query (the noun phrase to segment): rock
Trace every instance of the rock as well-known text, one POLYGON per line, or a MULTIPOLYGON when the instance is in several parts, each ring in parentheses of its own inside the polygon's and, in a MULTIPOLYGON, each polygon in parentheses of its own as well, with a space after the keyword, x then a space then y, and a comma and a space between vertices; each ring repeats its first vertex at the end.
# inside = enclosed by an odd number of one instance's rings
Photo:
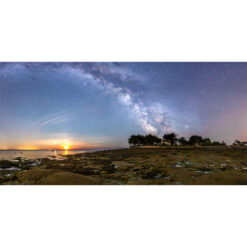
POLYGON ((66 172, 57 172, 59 173, 55 173, 41 179, 38 184, 51 185, 97 185, 102 184, 101 180, 92 177, 74 173, 66 172))
POLYGON ((101 180, 94 178, 90 176, 73 173, 72 172, 60 171, 53 169, 43 169, 39 167, 36 167, 29 170, 18 172, 17 177, 18 181, 22 184, 33 184, 54 185, 92 185, 101 184, 101 180))
POLYGON ((20 183, 25 184, 34 184, 36 183, 44 177, 45 177, 56 172, 56 170, 50 169, 43 169, 36 167, 29 170, 21 171, 18 173, 17 174, 17 178, 20 183))
POLYGON ((0 169, 4 169, 8 168, 17 167, 19 166, 19 163, 8 161, 10 160, 0 160, 0 169))
POLYGON ((18 157, 16 158, 14 159, 21 162, 23 159, 22 157, 18 157))

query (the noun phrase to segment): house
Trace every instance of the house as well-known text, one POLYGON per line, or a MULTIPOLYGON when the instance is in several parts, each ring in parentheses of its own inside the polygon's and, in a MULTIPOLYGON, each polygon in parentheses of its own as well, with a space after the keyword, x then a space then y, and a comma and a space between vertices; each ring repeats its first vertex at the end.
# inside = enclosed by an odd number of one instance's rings
POLYGON ((171 142, 166 140, 161 139, 163 140, 161 140, 161 145, 166 145, 170 146, 171 144, 171 142))
POLYGON ((234 146, 240 146, 241 144, 242 143, 238 140, 235 140, 233 143, 234 146))
POLYGON ((241 142, 237 140, 235 140, 233 144, 233 145, 238 146, 247 146, 247 142, 241 142))

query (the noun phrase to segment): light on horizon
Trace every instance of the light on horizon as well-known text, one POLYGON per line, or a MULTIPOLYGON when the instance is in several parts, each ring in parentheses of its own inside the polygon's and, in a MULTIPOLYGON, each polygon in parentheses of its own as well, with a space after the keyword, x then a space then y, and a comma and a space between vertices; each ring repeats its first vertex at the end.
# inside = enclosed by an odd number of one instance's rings
POLYGON ((64 150, 68 150, 69 149, 69 145, 67 144, 64 145, 64 150))

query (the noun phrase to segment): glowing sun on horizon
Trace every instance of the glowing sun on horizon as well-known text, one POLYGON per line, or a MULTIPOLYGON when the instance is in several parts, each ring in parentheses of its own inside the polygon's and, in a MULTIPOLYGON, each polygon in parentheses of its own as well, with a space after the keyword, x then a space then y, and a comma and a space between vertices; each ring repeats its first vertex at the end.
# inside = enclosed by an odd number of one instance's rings
POLYGON ((64 145, 64 150, 68 150, 69 149, 69 145, 67 144, 64 145))

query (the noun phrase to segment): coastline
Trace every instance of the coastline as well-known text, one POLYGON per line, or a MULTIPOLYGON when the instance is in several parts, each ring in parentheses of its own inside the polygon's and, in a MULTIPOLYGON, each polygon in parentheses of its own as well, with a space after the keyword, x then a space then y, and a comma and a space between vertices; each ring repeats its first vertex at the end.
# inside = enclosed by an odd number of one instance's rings
POLYGON ((23 160, 19 158, 13 162, 9 161, 0 161, 0 183, 4 185, 99 185, 163 185, 204 185, 247 184, 247 149, 235 148, 216 149, 214 148, 177 148, 129 148, 99 151, 62 156, 60 159, 50 157, 48 158, 23 160))

